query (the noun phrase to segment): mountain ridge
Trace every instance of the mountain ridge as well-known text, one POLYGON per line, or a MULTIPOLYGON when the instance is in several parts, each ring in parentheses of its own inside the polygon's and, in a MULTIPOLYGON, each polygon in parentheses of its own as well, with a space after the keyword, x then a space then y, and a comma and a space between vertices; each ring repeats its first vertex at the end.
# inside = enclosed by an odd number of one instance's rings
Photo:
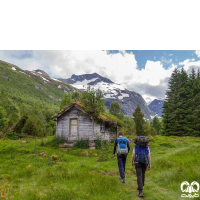
POLYGON ((115 83, 111 80, 96 73, 89 74, 77 75, 73 74, 70 78, 64 79, 56 78, 51 78, 47 73, 40 69, 38 69, 31 71, 27 70, 23 70, 17 66, 4 61, 0 61, 0 69, 2 69, 0 73, 0 77, 2 80, 15 81, 14 74, 17 73, 16 80, 18 79, 25 80, 26 84, 19 80, 16 84, 13 83, 12 87, 9 88, 2 82, 0 89, 8 88, 5 90, 11 91, 11 95, 18 92, 19 88, 22 94, 26 90, 25 95, 33 95, 32 99, 39 95, 41 100, 45 98, 60 102, 64 93, 74 92, 78 90, 83 91, 87 89, 88 82, 94 89, 101 89, 103 93, 105 100, 105 105, 109 108, 112 102, 115 101, 119 102, 121 106, 121 111, 125 114, 131 116, 138 104, 140 105, 141 111, 145 114, 145 118, 150 119, 153 114, 151 110, 150 110, 142 96, 138 93, 129 90, 121 84, 115 83), (29 89, 23 89, 28 87, 29 89))
POLYGON ((145 101, 142 96, 138 93, 131 91, 126 88, 121 84, 115 83, 111 80, 96 73, 91 73, 93 74, 87 74, 77 75, 73 74, 70 78, 64 79, 58 79, 67 83, 80 90, 85 91, 87 88, 88 84, 94 88, 95 90, 98 89, 102 90, 105 100, 106 100, 105 105, 109 108, 112 102, 116 101, 120 103, 122 112, 127 115, 132 116, 132 114, 136 108, 138 103, 140 106, 142 111, 145 115, 146 118, 150 118, 152 114, 145 101))
POLYGON ((155 116, 160 117, 162 116, 163 106, 164 100, 158 99, 154 99, 148 106, 151 111, 152 111, 155 116))

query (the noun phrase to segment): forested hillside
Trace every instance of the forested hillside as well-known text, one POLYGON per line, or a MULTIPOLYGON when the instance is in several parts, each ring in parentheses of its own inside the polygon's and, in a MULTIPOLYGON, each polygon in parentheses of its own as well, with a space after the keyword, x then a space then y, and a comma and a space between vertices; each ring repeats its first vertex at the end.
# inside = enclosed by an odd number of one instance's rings
POLYGON ((32 72, 25 70, 23 70, 18 67, 0 60, 0 109, 1 113, 5 113, 5 121, 10 127, 21 117, 26 114, 34 115, 37 118, 42 118, 41 122, 49 122, 51 116, 59 111, 60 102, 63 97, 65 93, 70 92, 76 90, 71 86, 65 83, 55 79, 48 77, 36 72, 32 72))

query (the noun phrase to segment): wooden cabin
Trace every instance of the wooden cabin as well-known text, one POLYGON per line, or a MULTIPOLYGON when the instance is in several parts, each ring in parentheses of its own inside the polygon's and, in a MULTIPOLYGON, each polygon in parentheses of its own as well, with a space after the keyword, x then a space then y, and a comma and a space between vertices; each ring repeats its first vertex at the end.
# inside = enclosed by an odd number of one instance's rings
POLYGON ((77 140, 81 140, 81 139, 90 141, 90 143, 94 143, 94 140, 100 137, 104 140, 111 140, 116 138, 117 128, 122 125, 122 122, 112 115, 108 113, 101 114, 97 116, 93 113, 89 111, 79 102, 74 102, 69 106, 64 109, 54 116, 51 118, 56 121, 56 136, 64 138, 66 142, 72 144, 71 147, 77 140))

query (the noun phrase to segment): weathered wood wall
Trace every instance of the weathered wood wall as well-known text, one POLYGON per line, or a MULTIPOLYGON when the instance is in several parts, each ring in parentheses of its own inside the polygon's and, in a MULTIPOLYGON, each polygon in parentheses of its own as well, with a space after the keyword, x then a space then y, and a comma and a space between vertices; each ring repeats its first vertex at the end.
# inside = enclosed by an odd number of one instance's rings
POLYGON ((99 137, 106 140, 114 139, 115 137, 115 129, 111 128, 107 123, 106 128, 104 133, 100 133, 100 122, 96 120, 91 116, 83 112, 75 107, 74 107, 69 110, 59 117, 57 118, 56 127, 56 136, 62 137, 67 141, 74 141, 82 139, 85 139, 94 140, 99 137), (78 121, 78 126, 77 135, 73 134, 72 136, 70 133, 70 119, 77 119, 78 121))

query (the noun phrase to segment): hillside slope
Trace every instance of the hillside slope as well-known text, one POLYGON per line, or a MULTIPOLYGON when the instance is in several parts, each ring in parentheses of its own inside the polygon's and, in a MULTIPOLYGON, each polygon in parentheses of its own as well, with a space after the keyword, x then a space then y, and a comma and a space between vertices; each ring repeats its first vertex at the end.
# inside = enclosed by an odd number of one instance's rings
POLYGON ((37 103, 41 105, 48 105, 52 107, 57 108, 62 98, 64 93, 68 93, 68 92, 76 90, 76 89, 69 85, 56 79, 53 79, 48 76, 46 76, 38 71, 33 72, 25 70, 23 70, 16 66, 6 62, 0 60, 0 92, 5 91, 13 101, 19 105, 23 102, 26 106, 30 107, 37 103))

